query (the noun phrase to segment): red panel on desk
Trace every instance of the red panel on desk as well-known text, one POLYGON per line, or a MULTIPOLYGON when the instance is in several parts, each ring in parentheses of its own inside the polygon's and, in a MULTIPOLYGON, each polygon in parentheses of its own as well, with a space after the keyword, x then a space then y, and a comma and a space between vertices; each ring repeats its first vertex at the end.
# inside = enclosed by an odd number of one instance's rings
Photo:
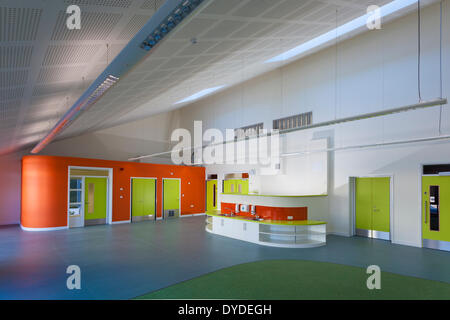
MULTIPOLYGON (((260 206, 256 205, 256 214, 260 217, 266 220, 307 220, 307 207, 278 207, 260 206), (292 217, 292 219, 288 219, 288 217, 292 217)), ((235 213, 235 203, 227 203, 221 202, 221 212, 224 213, 229 214, 231 210, 235 213)), ((240 212, 236 215, 241 216, 251 216, 251 212, 240 212)), ((249 208, 250 211, 250 205, 249 208)))

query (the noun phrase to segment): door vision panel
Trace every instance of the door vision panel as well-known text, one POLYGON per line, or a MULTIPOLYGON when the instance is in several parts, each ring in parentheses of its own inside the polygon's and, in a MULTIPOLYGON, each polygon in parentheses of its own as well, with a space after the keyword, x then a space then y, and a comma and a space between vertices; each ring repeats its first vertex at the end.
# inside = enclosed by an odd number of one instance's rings
POLYGON ((423 246, 430 248, 450 251, 450 176, 422 176, 422 230, 423 246))
POLYGON ((356 235, 386 240, 390 240, 390 177, 383 178, 356 178, 356 194, 355 198, 356 202, 356 235))
POLYGON ((146 179, 132 178, 132 216, 131 218, 133 222, 137 222, 147 220, 154 220, 156 216, 156 179, 146 179))

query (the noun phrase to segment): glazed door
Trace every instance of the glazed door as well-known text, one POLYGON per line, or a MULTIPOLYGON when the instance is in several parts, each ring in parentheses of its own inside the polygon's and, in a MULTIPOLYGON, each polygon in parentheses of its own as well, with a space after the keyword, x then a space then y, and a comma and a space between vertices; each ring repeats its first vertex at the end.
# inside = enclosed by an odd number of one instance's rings
POLYGON ((132 181, 132 213, 131 218, 133 222, 137 222, 147 220, 154 220, 156 216, 156 179, 143 179, 134 178, 132 181))
POLYGON ((356 215, 355 219, 356 229, 356 235, 386 240, 390 240, 390 178, 386 177, 387 178, 356 178, 356 193, 355 197, 356 203, 356 215))
POLYGON ((422 176, 422 230, 423 246, 430 248, 450 251, 450 176, 422 176))
POLYGON ((85 204, 84 208, 85 218, 85 226, 91 225, 106 224, 107 210, 107 178, 95 178, 85 177, 85 204))
POLYGON ((217 210, 217 180, 208 180, 207 183, 207 211, 217 210))
POLYGON ((174 218, 179 217, 180 213, 180 181, 173 179, 163 179, 163 207, 164 219, 169 218, 174 218))

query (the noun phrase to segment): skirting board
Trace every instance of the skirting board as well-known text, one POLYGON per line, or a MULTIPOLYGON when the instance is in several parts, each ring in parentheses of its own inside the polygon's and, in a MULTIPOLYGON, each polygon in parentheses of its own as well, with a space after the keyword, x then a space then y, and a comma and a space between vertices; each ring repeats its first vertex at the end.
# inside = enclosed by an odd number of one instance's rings
POLYGON ((131 220, 126 220, 122 221, 113 221, 112 224, 120 224, 131 223, 131 220))
POLYGON ((68 226, 58 227, 40 228, 33 228, 25 227, 20 224, 21 229, 25 231, 41 232, 44 231, 54 231, 59 230, 68 229, 68 226))
POLYGON ((351 235, 347 233, 343 232, 335 232, 329 231, 331 232, 327 232, 327 235, 333 235, 347 237, 351 237, 351 235))
POLYGON ((197 216, 203 216, 207 214, 205 213, 197 213, 199 214, 194 214, 180 215, 180 218, 188 217, 197 216))
POLYGON ((391 243, 394 244, 409 246, 415 247, 422 248, 422 246, 419 242, 419 244, 407 241, 397 240, 392 240, 391 243))

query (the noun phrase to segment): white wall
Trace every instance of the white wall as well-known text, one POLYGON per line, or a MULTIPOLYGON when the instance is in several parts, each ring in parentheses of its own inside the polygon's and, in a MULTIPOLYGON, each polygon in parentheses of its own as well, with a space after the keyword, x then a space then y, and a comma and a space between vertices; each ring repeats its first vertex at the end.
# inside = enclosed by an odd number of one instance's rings
MULTIPOLYGON (((313 121, 317 123, 338 118, 402 106, 418 102, 417 77, 417 15, 414 13, 388 24, 384 24, 382 30, 371 31, 341 43, 336 47, 324 50, 274 71, 184 108, 180 112, 181 126, 190 129, 194 120, 202 120, 205 128, 217 128, 222 130, 264 122, 265 128, 271 128, 273 119, 313 110, 313 121)), ((327 154, 329 207, 328 219, 330 231, 341 234, 351 234, 348 177, 380 174, 394 176, 393 242, 421 247, 421 227, 419 195, 419 165, 425 163, 450 163, 450 141, 359 150, 331 152, 327 154)), ((293 141, 302 141, 307 144, 312 138, 326 138, 330 147, 342 147, 423 137, 435 136, 440 133, 438 128, 440 107, 432 108, 309 130, 298 134, 293 141)), ((424 9, 422 13, 422 50, 421 87, 423 100, 431 100, 439 97, 439 3, 424 9)), ((444 1, 443 44, 443 97, 450 97, 450 32, 450 1, 444 1)), ((294 172, 299 176, 308 176, 310 168, 301 164, 306 161, 298 158, 291 163, 287 174, 294 172)), ((442 108, 441 134, 450 134, 450 109, 448 105, 442 108)), ((285 182, 283 177, 273 177, 270 182, 270 188, 275 189, 282 187, 285 182)), ((304 150, 308 147, 299 145, 290 147, 290 152, 304 150)), ((295 187, 297 192, 304 192, 305 185, 295 187)), ((217 166, 208 168, 208 172, 218 171, 217 166)), ((222 171, 231 169, 221 167, 222 171)))

